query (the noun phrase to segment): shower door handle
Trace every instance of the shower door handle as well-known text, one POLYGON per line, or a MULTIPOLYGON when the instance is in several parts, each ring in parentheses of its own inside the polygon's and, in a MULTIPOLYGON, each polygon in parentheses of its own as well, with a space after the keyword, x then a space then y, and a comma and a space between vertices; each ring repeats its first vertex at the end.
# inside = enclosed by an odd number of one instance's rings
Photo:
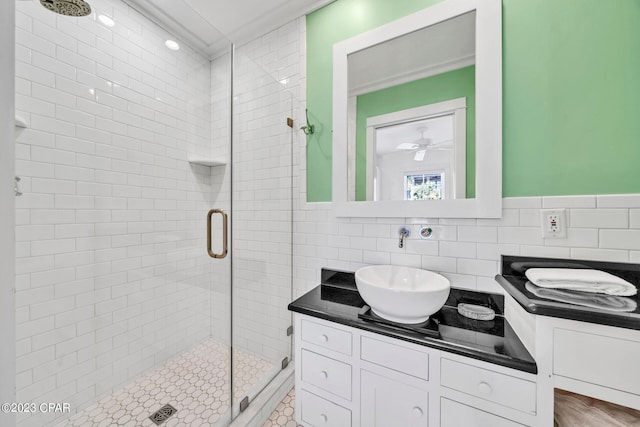
POLYGON ((227 213, 223 210, 219 209, 211 209, 207 215, 207 251, 210 257, 218 259, 225 258, 227 254, 228 250, 228 217, 227 213), (223 245, 222 252, 218 254, 213 252, 212 247, 212 234, 211 219, 214 214, 220 214, 222 217, 222 235, 223 245))

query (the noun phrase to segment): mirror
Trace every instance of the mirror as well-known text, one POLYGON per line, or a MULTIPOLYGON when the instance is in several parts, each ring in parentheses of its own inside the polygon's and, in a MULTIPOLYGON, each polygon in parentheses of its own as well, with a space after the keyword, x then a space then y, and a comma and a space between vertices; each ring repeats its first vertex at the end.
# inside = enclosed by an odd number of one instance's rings
MULTIPOLYGON (((473 169, 475 139, 475 11, 370 47, 348 55, 348 81, 349 99, 348 122, 348 166, 350 171, 347 182, 350 201, 379 200, 437 200, 466 197, 467 156, 473 169)), ((474 188, 475 176, 473 171, 468 174, 470 190, 474 188)))
POLYGON ((336 216, 500 217, 501 211, 501 0, 447 0, 436 5, 334 45, 333 134, 333 205, 336 216))

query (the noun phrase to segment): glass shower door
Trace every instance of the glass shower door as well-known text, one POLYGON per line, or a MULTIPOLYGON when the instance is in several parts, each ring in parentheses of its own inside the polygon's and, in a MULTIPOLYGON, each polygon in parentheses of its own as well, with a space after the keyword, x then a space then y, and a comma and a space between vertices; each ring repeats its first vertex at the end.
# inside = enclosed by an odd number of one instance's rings
POLYGON ((292 130, 287 120, 292 115, 293 96, 282 85, 244 53, 242 47, 234 51, 233 72, 232 157, 233 161, 232 184, 231 188, 233 213, 232 227, 233 243, 232 278, 232 320, 233 364, 232 373, 234 413, 252 399, 283 369, 283 361, 291 358, 291 337, 286 333, 292 319, 287 307, 292 295, 292 130))

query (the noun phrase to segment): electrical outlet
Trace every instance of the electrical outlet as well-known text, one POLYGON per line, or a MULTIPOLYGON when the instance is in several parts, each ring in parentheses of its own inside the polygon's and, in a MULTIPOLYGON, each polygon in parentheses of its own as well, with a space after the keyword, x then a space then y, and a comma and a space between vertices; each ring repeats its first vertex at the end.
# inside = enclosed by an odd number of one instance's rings
POLYGON ((547 209, 545 210, 541 210, 541 215, 542 237, 547 238, 566 238, 567 234, 566 227, 567 229, 566 213, 566 209, 547 209))

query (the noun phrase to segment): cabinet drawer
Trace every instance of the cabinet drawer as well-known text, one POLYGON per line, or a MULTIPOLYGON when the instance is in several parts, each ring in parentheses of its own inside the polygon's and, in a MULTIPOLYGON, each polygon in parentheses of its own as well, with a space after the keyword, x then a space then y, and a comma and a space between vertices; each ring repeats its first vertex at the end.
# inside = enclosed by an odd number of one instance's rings
POLYGON ((640 356, 640 342, 568 330, 559 328, 554 330, 553 370, 555 374, 635 394, 640 394, 640 371, 637 367, 640 356))
POLYGON ((536 386, 534 382, 465 364, 442 358, 441 363, 441 385, 456 390, 515 409, 532 414, 536 414, 536 386))
POLYGON ((308 426, 320 426, 351 427, 351 411, 302 389, 296 393, 296 406, 300 412, 300 420, 308 426))
POLYGON ((425 353, 402 346, 362 336, 361 339, 361 359, 369 362, 425 380, 429 380, 429 355, 425 353))
POLYGON ((346 355, 351 356, 352 352, 352 335, 350 332, 341 330, 304 319, 301 322, 301 337, 302 341, 314 344, 346 355))
POLYGON ((441 398, 441 420, 440 427, 461 427, 465 426, 472 427, 523 427, 524 425, 469 406, 443 398, 441 398))
POLYGON ((352 384, 351 366, 324 356, 303 349, 301 359, 301 381, 310 384, 329 392, 337 396, 350 400, 352 384))

